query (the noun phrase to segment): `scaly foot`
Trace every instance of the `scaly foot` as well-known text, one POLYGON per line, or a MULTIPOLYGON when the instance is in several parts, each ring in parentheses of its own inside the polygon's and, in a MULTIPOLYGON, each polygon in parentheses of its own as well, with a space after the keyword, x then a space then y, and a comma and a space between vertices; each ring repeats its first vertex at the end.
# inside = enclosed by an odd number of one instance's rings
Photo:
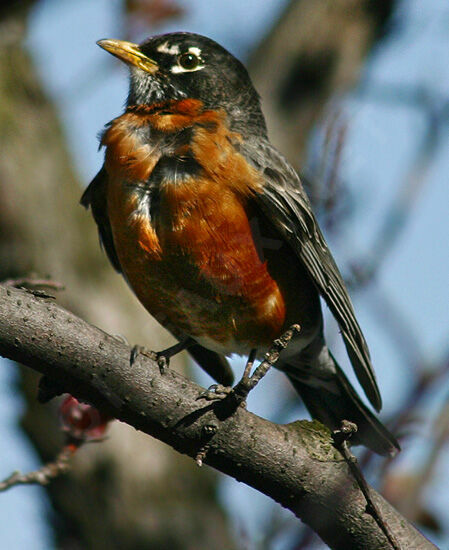
POLYGON ((130 362, 131 367, 134 363, 139 355, 143 355, 157 362, 161 373, 164 374, 169 366, 170 358, 187 348, 196 342, 192 339, 188 338, 166 349, 159 352, 148 350, 144 346, 134 345, 131 351, 130 362))

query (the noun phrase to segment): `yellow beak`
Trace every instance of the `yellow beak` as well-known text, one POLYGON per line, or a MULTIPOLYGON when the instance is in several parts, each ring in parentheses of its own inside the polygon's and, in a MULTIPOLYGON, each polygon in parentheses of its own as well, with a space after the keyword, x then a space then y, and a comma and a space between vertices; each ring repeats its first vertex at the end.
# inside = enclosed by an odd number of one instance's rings
POLYGON ((130 42, 112 39, 105 39, 97 41, 97 44, 104 49, 121 60, 130 65, 135 66, 153 75, 159 68, 157 63, 142 53, 138 45, 130 42))

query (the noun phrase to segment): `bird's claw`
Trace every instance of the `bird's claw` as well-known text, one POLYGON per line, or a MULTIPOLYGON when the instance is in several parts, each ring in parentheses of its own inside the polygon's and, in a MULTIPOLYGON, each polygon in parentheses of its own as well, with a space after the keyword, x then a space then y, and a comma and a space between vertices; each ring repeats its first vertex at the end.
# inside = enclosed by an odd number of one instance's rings
POLYGON ((130 359, 130 366, 133 366, 137 359, 139 355, 143 355, 148 358, 159 363, 159 355, 158 353, 148 349, 143 346, 138 345, 134 345, 131 350, 130 359))
POLYGON ((170 358, 165 355, 161 353, 155 353, 156 359, 157 365, 158 363, 159 369, 161 374, 165 374, 167 370, 169 367, 170 362, 170 358))
POLYGON ((142 346, 137 345, 132 348, 130 361, 131 365, 134 363, 138 355, 141 354, 146 356, 154 361, 156 361, 159 367, 161 374, 165 373, 169 366, 170 358, 194 343, 194 342, 191 338, 187 338, 182 341, 160 352, 155 352, 147 349, 142 346))
POLYGON ((197 398, 197 400, 204 399, 208 401, 212 401, 221 400, 227 397, 233 390, 233 388, 229 386, 224 386, 220 384, 213 384, 206 390, 200 394, 197 398))

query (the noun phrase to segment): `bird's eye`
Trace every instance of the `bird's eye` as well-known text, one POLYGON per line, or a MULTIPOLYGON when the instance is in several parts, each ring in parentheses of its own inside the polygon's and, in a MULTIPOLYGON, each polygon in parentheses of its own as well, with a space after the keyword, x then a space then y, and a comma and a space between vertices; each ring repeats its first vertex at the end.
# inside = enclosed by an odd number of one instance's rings
POLYGON ((196 54, 189 52, 181 54, 178 58, 178 62, 180 66, 181 67, 186 70, 191 71, 197 68, 200 62, 200 60, 196 54))

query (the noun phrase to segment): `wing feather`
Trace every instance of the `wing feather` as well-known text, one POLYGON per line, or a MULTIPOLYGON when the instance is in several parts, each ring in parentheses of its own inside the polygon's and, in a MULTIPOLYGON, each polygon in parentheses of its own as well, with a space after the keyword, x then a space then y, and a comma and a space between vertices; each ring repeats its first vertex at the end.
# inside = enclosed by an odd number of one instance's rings
POLYGON ((121 273, 122 271, 118 257, 114 246, 112 230, 108 214, 107 201, 107 173, 104 165, 89 185, 84 192, 80 201, 81 205, 87 209, 90 207, 99 232, 100 242, 115 270, 121 273))
POLYGON ((339 325, 346 348, 357 377, 371 403, 379 411, 381 407, 381 399, 365 338, 356 319, 352 304, 342 277, 316 221, 308 198, 296 173, 281 154, 267 142, 261 147, 260 141, 255 145, 249 141, 240 145, 242 154, 263 173, 264 183, 263 192, 254 194, 254 202, 275 227, 283 239, 287 240, 296 255, 304 265, 339 325))

